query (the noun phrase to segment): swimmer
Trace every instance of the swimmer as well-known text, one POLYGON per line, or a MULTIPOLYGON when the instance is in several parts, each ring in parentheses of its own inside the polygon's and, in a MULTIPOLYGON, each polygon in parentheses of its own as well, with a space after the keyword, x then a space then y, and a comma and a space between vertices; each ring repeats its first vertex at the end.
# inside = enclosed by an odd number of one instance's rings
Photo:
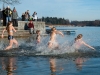
POLYGON ((40 32, 40 30, 37 30, 36 33, 37 34, 36 39, 37 43, 40 43, 41 39, 40 32))
POLYGON ((13 42, 16 46, 17 48, 18 46, 18 42, 17 41, 13 36, 13 31, 16 32, 15 28, 13 27, 12 22, 8 22, 7 27, 3 29, 5 30, 2 31, 2 34, 1 36, 3 39, 4 35, 3 35, 6 30, 7 30, 8 34, 9 46, 4 49, 7 50, 8 50, 12 48, 13 42))
POLYGON ((51 48, 58 48, 59 46, 56 40, 56 35, 59 34, 63 36, 64 36, 63 33, 55 29, 57 28, 54 27, 51 29, 50 40, 48 43, 48 47, 51 48))
POLYGON ((87 44, 82 40, 82 36, 84 35, 80 34, 75 38, 75 40, 74 45, 76 49, 79 49, 81 45, 84 45, 94 50, 95 50, 93 47, 87 44))

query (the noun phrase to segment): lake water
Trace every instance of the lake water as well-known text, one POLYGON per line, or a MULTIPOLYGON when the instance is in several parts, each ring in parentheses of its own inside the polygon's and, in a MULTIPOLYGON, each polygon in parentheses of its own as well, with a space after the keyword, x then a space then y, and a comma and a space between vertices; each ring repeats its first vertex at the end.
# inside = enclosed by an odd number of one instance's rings
MULTIPOLYGON (((38 44, 40 45, 35 45, 35 41, 31 38, 33 37, 27 38, 22 38, 18 39, 17 37, 18 43, 19 41, 20 48, 15 50, 12 50, 13 53, 10 52, 12 51, 8 51, 2 54, 1 52, 0 55, 0 75, 35 75, 100 75, 100 40, 100 27, 57 27, 57 29, 76 29, 76 33, 71 33, 73 34, 67 35, 66 32, 64 37, 62 37, 59 35, 57 35, 57 39, 60 45, 60 50, 58 50, 50 51, 47 47, 47 43, 49 39, 49 35, 44 37, 42 37, 42 43, 38 44), (74 39, 78 34, 83 34, 83 40, 87 43, 92 46, 97 50, 95 51, 94 51, 84 46, 80 50, 83 52, 76 53, 72 53, 71 50, 67 49, 69 45, 74 39)), ((1 39, 0 44, 0 49, 2 50, 7 46, 8 42, 6 39, 3 39, 3 42, 1 39)))

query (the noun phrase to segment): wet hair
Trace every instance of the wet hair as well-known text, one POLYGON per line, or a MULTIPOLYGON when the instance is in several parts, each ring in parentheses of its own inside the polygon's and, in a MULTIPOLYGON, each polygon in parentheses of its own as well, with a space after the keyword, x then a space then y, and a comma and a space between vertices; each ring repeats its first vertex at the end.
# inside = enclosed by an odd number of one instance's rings
POLYGON ((36 31, 37 37, 36 35, 36 40, 38 40, 38 37, 41 36, 37 34, 41 31, 39 30, 36 31))
POLYGON ((39 30, 37 30, 36 33, 37 34, 41 31, 39 30))
POLYGON ((75 38, 75 41, 82 38, 83 36, 84 35, 80 34, 75 38))
POLYGON ((51 31, 53 31, 54 27, 56 29, 54 26, 53 28, 52 26, 51 31))

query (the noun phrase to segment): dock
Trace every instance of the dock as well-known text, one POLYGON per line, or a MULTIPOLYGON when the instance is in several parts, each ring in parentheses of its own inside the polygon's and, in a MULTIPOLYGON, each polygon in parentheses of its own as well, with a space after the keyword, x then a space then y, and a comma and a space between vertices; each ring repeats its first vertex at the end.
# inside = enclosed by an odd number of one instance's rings
MULTIPOLYGON (((61 31, 65 34, 69 34, 74 33, 75 34, 77 30, 78 29, 56 29, 60 31, 61 31)), ((51 29, 46 29, 46 33, 49 34, 51 31, 51 29)))

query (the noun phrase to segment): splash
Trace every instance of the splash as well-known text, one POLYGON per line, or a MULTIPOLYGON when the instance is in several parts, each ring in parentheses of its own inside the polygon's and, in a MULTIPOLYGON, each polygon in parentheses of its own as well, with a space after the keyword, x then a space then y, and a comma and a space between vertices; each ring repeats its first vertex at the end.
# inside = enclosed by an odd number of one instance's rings
MULTIPOLYGON (((27 39, 27 40, 22 39, 18 40, 19 44, 19 48, 16 48, 12 47, 15 48, 8 51, 4 51, 0 52, 0 56, 4 55, 9 56, 9 55, 12 56, 10 55, 15 56, 61 56, 66 57, 67 55, 67 57, 71 55, 72 56, 78 53, 76 53, 76 49, 75 49, 73 45, 72 47, 73 41, 71 41, 71 42, 66 39, 66 37, 62 39, 62 37, 57 38, 61 40, 58 40, 59 44, 59 48, 55 49, 49 49, 48 46, 49 36, 46 37, 42 37, 41 43, 37 44, 36 42, 37 41, 32 38, 32 37, 27 39)), ((86 53, 89 53, 94 54, 90 52, 92 52, 92 50, 90 50, 90 49, 83 46, 84 47, 81 47, 78 51, 82 53, 83 55, 84 53, 88 55, 85 56, 89 55, 86 53)), ((0 45, 1 43, 0 47, 2 51, 7 45, 7 42, 5 45, 4 41, 0 41, 0 45)), ((97 48, 98 51, 100 48, 97 48)), ((100 53, 99 51, 98 53, 100 53)))

